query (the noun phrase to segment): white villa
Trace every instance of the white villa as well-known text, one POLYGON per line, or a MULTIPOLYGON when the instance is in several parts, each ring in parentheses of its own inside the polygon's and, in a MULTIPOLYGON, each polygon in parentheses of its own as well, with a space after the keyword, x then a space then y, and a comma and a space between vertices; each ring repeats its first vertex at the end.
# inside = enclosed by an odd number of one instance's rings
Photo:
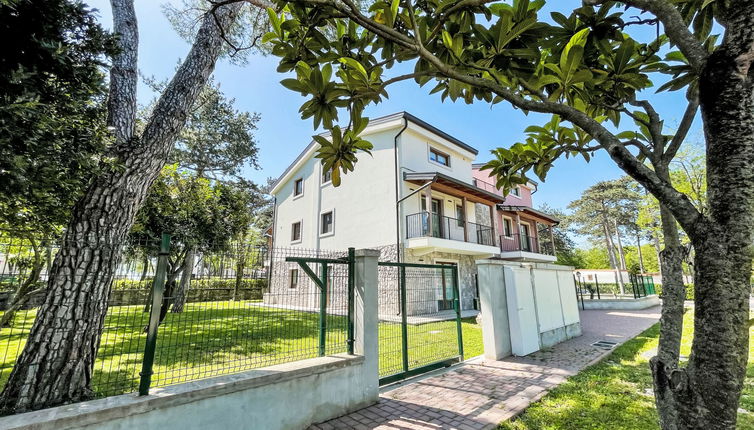
MULTIPOLYGON (((382 251, 381 260, 420 263, 454 265, 458 267, 458 280, 443 278, 436 292, 436 311, 446 309, 452 294, 451 282, 459 282, 462 309, 475 309, 477 305, 476 276, 476 260, 490 258, 535 262, 554 262, 551 230, 558 220, 532 208, 531 196, 537 186, 534 182, 519 187, 506 197, 486 180, 489 175, 475 164, 478 150, 405 111, 372 120, 362 135, 373 144, 372 156, 361 152, 355 171, 343 176, 341 187, 331 186, 329 172, 323 172, 319 159, 314 158, 318 145, 311 142, 278 179, 271 192, 275 199, 274 221, 272 228, 272 247, 326 250, 344 250, 348 248, 376 248, 382 251)), ((294 265, 284 267, 291 273, 274 279, 287 279, 289 285, 271 284, 271 293, 285 288, 287 295, 302 284, 298 278, 304 276, 294 265)), ((417 308, 414 313, 431 311, 417 308)), ((311 307, 315 303, 301 303, 311 307)))

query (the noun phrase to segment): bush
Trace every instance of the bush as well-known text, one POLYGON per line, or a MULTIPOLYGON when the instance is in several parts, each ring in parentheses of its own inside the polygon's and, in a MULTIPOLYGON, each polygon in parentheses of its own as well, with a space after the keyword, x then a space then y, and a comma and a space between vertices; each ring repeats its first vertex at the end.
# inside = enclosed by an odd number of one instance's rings
MULTIPOLYGON (((685 284, 685 300, 694 300, 694 284, 685 284)), ((662 295, 662 284, 655 284, 655 288, 657 295, 662 295)))
MULTIPOLYGON (((191 280, 188 298, 188 302, 203 301, 219 301, 232 299, 236 284, 236 278, 227 278, 211 277, 209 278, 195 278, 191 280)), ((113 292, 121 297, 117 302, 132 302, 125 296, 131 296, 129 292, 137 292, 150 291, 153 281, 152 279, 139 280, 123 279, 113 281, 113 292)), ((261 300, 267 285, 267 279, 242 279, 238 289, 237 300, 261 300)), ((139 300, 142 294, 133 294, 134 300, 139 300)))

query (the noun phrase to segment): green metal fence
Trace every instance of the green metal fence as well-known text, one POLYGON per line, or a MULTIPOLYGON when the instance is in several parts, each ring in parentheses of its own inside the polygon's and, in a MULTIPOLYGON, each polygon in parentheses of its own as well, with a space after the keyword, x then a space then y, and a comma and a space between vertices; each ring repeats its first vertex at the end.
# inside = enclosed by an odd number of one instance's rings
POLYGON ((385 384, 434 369, 462 361, 464 353, 462 336, 460 300, 457 267, 453 265, 437 265, 379 262, 378 308, 380 321, 379 330, 380 346, 379 357, 380 383, 385 384))
MULTIPOLYGON (((123 258, 116 271, 92 379, 92 387, 96 398, 137 391, 147 394, 149 387, 157 387, 330 354, 348 352, 352 344, 351 299, 349 253, 301 249, 271 249, 252 243, 227 243, 190 246, 165 236, 162 241, 148 241, 122 244, 123 258), (324 259, 332 261, 324 273, 314 268, 320 279, 327 279, 323 290, 305 274, 296 259, 324 259)), ((0 389, 7 379, 30 331, 46 286, 46 274, 60 244, 53 240, 43 242, 37 240, 34 246, 44 242, 41 253, 45 258, 44 268, 34 282, 39 290, 17 308, 5 326, 0 328, 0 389)), ((29 280, 30 271, 20 262, 35 251, 29 240, 0 235, 0 318, 8 314, 7 310, 19 286, 29 280)))

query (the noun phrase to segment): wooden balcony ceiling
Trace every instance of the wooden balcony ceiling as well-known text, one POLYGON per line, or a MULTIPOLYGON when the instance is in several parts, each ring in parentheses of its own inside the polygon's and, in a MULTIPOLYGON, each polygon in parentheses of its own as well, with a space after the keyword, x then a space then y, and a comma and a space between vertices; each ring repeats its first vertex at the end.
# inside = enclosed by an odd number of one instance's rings
POLYGON ((404 172, 404 180, 413 184, 422 185, 428 182, 432 182, 431 188, 438 191, 459 197, 466 197, 470 202, 481 203, 487 205, 493 205, 503 203, 504 199, 502 196, 486 191, 473 185, 451 177, 438 172, 404 172))
POLYGON ((498 204, 498 209, 505 212, 520 212, 534 219, 539 222, 546 224, 556 225, 561 221, 553 216, 527 206, 522 206, 502 205, 498 204))

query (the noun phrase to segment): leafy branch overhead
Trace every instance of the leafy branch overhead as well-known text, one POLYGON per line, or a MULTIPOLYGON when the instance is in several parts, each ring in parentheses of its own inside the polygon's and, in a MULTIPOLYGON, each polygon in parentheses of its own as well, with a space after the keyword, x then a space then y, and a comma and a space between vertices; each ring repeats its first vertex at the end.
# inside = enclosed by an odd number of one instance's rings
POLYGON ((661 156, 672 136, 646 136, 655 132, 643 118, 653 115, 647 102, 639 98, 659 84, 660 91, 685 89, 690 103, 696 99, 699 62, 718 45, 710 24, 721 8, 715 1, 680 1, 672 11, 656 11, 640 2, 588 1, 568 15, 553 11, 548 18, 541 15, 545 0, 515 0, 511 3, 463 0, 405 0, 377 1, 366 11, 350 0, 306 0, 294 2, 277 1, 275 10, 268 10, 272 30, 262 40, 272 45, 272 53, 280 58, 279 72, 294 72, 296 77, 283 80, 282 84, 308 98, 300 108, 301 117, 332 131, 334 142, 317 139, 322 147, 319 156, 327 168, 349 172, 365 144, 357 141, 351 127, 362 122, 364 107, 388 97, 387 87, 394 83, 412 79, 422 87, 431 83, 430 93, 438 93, 443 100, 496 104, 505 101, 526 112, 533 111, 554 115, 545 126, 528 128, 526 141, 493 151, 494 158, 487 166, 498 178, 498 185, 507 188, 527 181, 531 172, 543 180, 557 157, 579 155, 588 160, 596 150, 603 149, 649 190, 674 199, 677 213, 688 212, 687 223, 693 222, 695 210, 681 195, 643 163, 649 156, 661 156), (646 42, 631 36, 635 26, 657 26, 657 36, 646 42), (348 111, 350 123, 344 130, 334 132, 340 110, 348 111), (397 74, 391 71, 400 63, 413 68, 409 73, 397 74), (626 14, 627 4, 637 8, 626 14), (659 31, 660 22, 667 31, 659 31))

